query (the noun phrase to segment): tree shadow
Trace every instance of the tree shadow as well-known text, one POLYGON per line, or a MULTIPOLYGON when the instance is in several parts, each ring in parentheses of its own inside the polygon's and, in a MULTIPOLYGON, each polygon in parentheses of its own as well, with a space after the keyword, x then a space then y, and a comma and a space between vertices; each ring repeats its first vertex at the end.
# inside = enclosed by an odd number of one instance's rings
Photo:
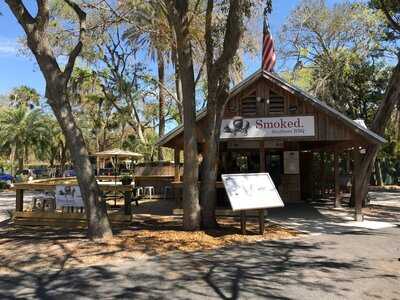
POLYGON ((84 267, 77 266, 65 267, 69 261, 82 259, 56 240, 52 242, 63 251, 64 256, 45 269, 35 265, 35 257, 21 265, 12 264, 10 260, 1 259, 1 267, 7 265, 8 273, 0 275, 0 298, 5 299, 13 299, 17 297, 46 299, 71 298, 162 299, 166 298, 183 299, 209 298, 224 299, 258 298, 279 299, 288 299, 303 298, 302 293, 321 293, 333 298, 345 298, 351 291, 351 287, 354 281, 370 278, 398 281, 399 277, 395 274, 386 274, 370 268, 365 258, 354 257, 344 260, 339 257, 331 257, 325 249, 338 247, 335 243, 326 241, 322 242, 303 241, 297 240, 270 241, 224 247, 216 250, 191 252, 173 252, 163 256, 158 255, 145 259, 126 259, 121 263, 84 267), (31 264, 30 268, 24 268, 27 263, 31 264))

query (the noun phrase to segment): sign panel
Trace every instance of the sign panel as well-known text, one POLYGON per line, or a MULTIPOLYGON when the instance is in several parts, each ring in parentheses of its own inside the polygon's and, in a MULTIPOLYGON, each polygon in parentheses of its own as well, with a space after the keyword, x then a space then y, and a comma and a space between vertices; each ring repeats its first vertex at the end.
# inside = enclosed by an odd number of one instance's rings
MULTIPOLYGON (((227 148, 230 149, 259 149, 260 147, 260 141, 254 140, 229 140, 227 143, 227 148)), ((268 141, 263 141, 263 144, 264 148, 272 149, 276 149, 283 148, 283 141, 279 140, 270 140, 268 141)))
POLYGON ((55 199, 56 197, 56 204, 57 208, 65 206, 76 207, 84 207, 83 201, 80 190, 79 186, 73 186, 57 185, 56 188, 55 199))
POLYGON ((246 174, 223 174, 222 178, 231 206, 234 211, 241 210, 261 209, 277 207, 283 207, 284 205, 278 192, 269 174, 267 173, 248 173, 246 174))
POLYGON ((315 134, 314 116, 289 116, 287 117, 255 118, 249 118, 235 117, 231 119, 222 119, 220 139, 243 138, 277 137, 293 137, 314 136, 315 134))
POLYGON ((300 173, 299 160, 299 151, 284 151, 284 173, 287 174, 298 174, 300 173))

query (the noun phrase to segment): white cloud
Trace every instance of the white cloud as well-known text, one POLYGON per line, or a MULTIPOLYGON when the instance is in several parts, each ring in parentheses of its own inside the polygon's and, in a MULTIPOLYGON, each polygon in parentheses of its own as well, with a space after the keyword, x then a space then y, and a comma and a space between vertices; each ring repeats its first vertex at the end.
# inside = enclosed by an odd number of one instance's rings
POLYGON ((20 46, 16 40, 9 39, 0 37, 0 56, 11 56, 9 55, 16 56, 18 53, 18 49, 19 51, 20 46))

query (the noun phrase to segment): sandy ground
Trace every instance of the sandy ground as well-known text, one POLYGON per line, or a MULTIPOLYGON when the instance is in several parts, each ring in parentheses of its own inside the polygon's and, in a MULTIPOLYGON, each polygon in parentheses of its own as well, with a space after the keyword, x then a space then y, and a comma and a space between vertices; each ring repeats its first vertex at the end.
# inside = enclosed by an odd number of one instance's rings
MULTIPOLYGON (((267 216, 268 222, 264 236, 258 235, 256 220, 249 221, 249 235, 244 236, 239 233, 239 221, 232 218, 221 218, 222 230, 190 233, 181 230, 181 218, 163 215, 151 216, 144 214, 147 205, 139 206, 136 212, 144 213, 135 216, 132 227, 115 230, 115 237, 112 241, 101 243, 90 242, 85 237, 85 232, 77 230, 58 230, 46 228, 24 228, 12 226, 7 219, 0 224, 0 299, 28 298, 109 299, 113 298, 158 299, 254 299, 265 298, 288 299, 400 299, 399 287, 400 277, 400 205, 400 193, 372 193, 371 207, 365 210, 367 220, 393 224, 393 227, 373 230, 360 226, 343 226, 342 222, 347 222, 353 211, 346 208, 334 210, 323 206, 317 208, 306 205, 288 205, 285 209, 271 210, 267 216)), ((0 198, 2 215, 6 216, 14 200, 12 193, 1 193, 0 198)))

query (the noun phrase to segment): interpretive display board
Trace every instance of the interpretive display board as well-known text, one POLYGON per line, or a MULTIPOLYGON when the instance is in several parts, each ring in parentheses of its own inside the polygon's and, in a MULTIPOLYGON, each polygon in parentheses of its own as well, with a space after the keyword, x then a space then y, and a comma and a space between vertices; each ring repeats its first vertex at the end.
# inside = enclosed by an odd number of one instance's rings
POLYGON ((83 201, 79 186, 75 186, 57 185, 56 188, 56 195, 55 193, 56 205, 59 209, 60 208, 64 206, 73 207, 84 207, 83 201))
POLYGON ((267 173, 245 173, 243 174, 223 174, 222 178, 231 206, 234 211, 243 210, 264 209, 266 208, 283 207, 284 205, 278 192, 269 174, 267 173))

